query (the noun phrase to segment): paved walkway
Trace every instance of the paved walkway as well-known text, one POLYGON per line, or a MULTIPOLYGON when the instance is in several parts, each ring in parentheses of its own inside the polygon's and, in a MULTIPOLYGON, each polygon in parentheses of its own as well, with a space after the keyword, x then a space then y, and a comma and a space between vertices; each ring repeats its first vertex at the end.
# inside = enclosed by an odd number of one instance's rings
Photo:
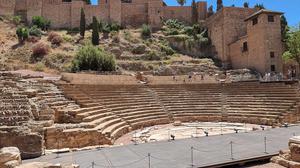
POLYGON ((300 135, 300 126, 293 126, 295 127, 270 129, 266 131, 257 131, 246 133, 230 134, 215 136, 177 140, 170 142, 159 142, 135 145, 130 145, 117 147, 105 148, 94 150, 76 152, 70 153, 60 154, 58 158, 56 154, 47 155, 42 157, 30 160, 26 160, 25 162, 44 161, 55 163, 75 163, 79 164, 81 168, 85 168, 92 167, 92 162, 94 162, 93 168, 101 168, 105 167, 110 168, 149 168, 149 158, 150 160, 150 168, 186 168, 191 167, 191 156, 193 153, 193 159, 194 167, 211 165, 226 162, 233 160, 241 160, 250 158, 254 158, 277 153, 281 149, 287 149, 288 139, 294 135, 300 135), (265 153, 265 136, 266 138, 266 149, 267 153, 265 153), (232 142, 232 150, 233 152, 231 156, 231 140, 232 142), (191 147, 195 147, 192 153, 191 147), (150 152, 150 158, 148 155, 150 152))

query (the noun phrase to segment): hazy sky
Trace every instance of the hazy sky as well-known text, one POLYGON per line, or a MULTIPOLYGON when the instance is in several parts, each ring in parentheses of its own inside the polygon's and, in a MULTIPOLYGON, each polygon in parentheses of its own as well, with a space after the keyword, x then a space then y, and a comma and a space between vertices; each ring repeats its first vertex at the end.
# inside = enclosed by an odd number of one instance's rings
MULTIPOLYGON (((272 10, 280 11, 285 13, 285 15, 287 18, 290 26, 295 26, 299 24, 300 20, 300 0, 223 0, 224 5, 226 6, 230 6, 233 4, 236 6, 243 6, 244 1, 245 2, 249 2, 250 6, 254 6, 257 3, 263 3, 266 8, 272 10)), ((164 0, 169 6, 178 5, 176 0, 164 0)), ((208 4, 208 5, 212 5, 216 8, 216 1, 218 0, 207 0, 208 4)), ((187 0, 187 4, 185 5, 190 5, 192 0, 187 0)), ((97 2, 97 0, 92 0, 93 3, 97 2)), ((200 0, 195 0, 198 1, 200 0)))

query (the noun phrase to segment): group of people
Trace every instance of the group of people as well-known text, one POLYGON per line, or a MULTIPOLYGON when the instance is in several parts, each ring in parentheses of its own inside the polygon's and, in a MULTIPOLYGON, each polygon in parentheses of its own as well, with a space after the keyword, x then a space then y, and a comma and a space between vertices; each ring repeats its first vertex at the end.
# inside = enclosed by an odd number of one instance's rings
MULTIPOLYGON (((188 78, 186 79, 185 77, 183 80, 184 83, 189 82, 195 81, 197 78, 197 76, 200 76, 200 80, 202 81, 205 80, 205 73, 199 73, 193 72, 188 74, 188 78)), ((177 82, 179 80, 177 76, 175 75, 173 75, 172 80, 177 82)))

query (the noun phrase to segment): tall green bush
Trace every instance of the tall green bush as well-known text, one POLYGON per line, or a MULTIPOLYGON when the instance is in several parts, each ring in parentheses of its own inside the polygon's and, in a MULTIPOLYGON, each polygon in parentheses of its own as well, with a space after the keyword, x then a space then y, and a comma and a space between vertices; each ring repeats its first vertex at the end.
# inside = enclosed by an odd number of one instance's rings
POLYGON ((27 38, 28 40, 29 35, 29 31, 27 27, 18 27, 16 31, 16 34, 20 43, 23 43, 27 38))
POLYGON ((39 28, 43 30, 48 30, 51 24, 52 23, 48 20, 41 16, 33 16, 32 19, 32 25, 35 25, 39 28))
POLYGON ((79 49, 74 60, 72 62, 72 71, 76 72, 77 71, 87 70, 100 71, 114 71, 116 67, 116 62, 114 56, 107 52, 101 48, 95 46, 89 45, 88 45, 79 49))
POLYGON ((41 37, 42 33, 42 31, 35 25, 33 26, 29 29, 29 35, 39 37, 41 37))
POLYGON ((81 12, 80 23, 80 34, 83 38, 85 36, 86 24, 85 13, 83 8, 81 8, 81 12))
POLYGON ((151 29, 149 25, 143 24, 142 27, 142 34, 141 32, 142 37, 146 38, 151 37, 151 33, 152 35, 151 29))
POLYGON ((95 45, 99 45, 99 24, 97 19, 94 15, 93 19, 92 30, 92 44, 95 45))

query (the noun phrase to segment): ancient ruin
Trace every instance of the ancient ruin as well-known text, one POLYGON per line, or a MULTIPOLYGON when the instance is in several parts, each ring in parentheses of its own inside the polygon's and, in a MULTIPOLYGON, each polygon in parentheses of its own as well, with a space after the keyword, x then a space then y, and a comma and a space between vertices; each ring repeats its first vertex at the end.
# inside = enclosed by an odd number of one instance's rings
POLYGON ((300 166, 300 138, 299 136, 295 136, 295 137, 290 138, 288 145, 289 145, 289 150, 285 150, 281 151, 280 152, 279 156, 276 156, 271 159, 271 161, 278 164, 288 168, 299 168, 300 166))
MULTIPOLYGON (((55 152, 58 156, 61 152, 100 149, 124 144, 123 137, 127 144, 174 140, 192 138, 204 136, 245 133, 253 131, 261 131, 300 123, 300 106, 299 83, 295 79, 296 71, 284 76, 285 67, 282 58, 284 47, 280 20, 283 13, 264 9, 242 7, 223 7, 214 13, 207 8, 207 2, 201 1, 192 6, 169 6, 162 0, 99 0, 97 5, 88 4, 85 0, 0 0, 0 69, 0 163, 0 168, 25 168, 29 167, 60 168, 77 168, 79 165, 58 165, 44 162, 22 164, 20 160, 36 158, 55 152), (86 67, 82 69, 75 66, 80 50, 86 46, 87 58, 97 55, 89 65, 97 68, 86 67), (51 21, 50 31, 32 25, 33 16, 39 16, 43 19, 51 21), (124 29, 99 32, 100 23, 96 20, 92 26, 93 16, 105 24, 116 24, 124 29), (169 20, 177 23, 179 28, 166 27, 169 20), (23 40, 19 37, 23 27, 28 39, 23 40), (143 27, 151 34, 147 38, 143 36, 143 27), (50 36, 58 38, 56 42, 51 41, 50 36), (106 62, 111 63, 111 69, 106 67, 106 62), (39 50, 42 54, 34 52, 35 47, 39 50), (196 10, 197 18, 192 18, 196 10), (46 72, 33 72, 27 69, 46 72), (92 43, 95 37, 97 44, 92 43), (83 28, 86 35, 81 34, 83 28), (87 23, 82 26, 81 21, 87 23)), ((273 161, 286 167, 299 168, 299 138, 295 137, 289 141, 290 151, 281 152, 273 161)))

